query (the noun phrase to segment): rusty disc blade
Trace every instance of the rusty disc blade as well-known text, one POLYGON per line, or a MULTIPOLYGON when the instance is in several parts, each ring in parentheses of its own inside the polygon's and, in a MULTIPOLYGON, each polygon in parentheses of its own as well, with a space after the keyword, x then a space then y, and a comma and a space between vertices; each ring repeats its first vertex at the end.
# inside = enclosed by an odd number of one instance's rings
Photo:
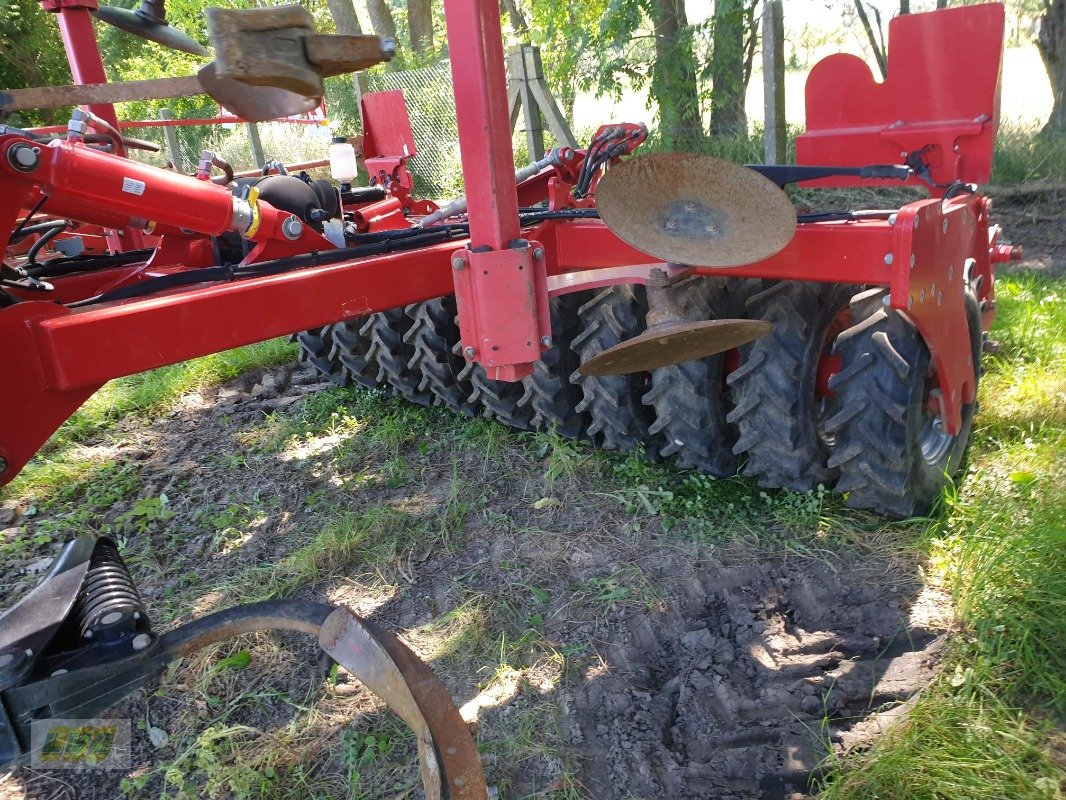
POLYGON ((213 61, 200 69, 197 74, 204 91, 227 110, 248 121, 259 122, 305 113, 317 107, 321 98, 306 97, 280 88, 248 85, 230 78, 218 77, 213 61))
POLYGON ((597 185, 596 202, 601 218, 618 237, 640 250, 665 261, 694 266, 721 267, 745 265, 768 258, 783 249, 793 237, 796 226, 796 210, 788 196, 770 180, 748 168, 706 155, 682 153, 659 153, 636 157, 611 168, 597 185))
POLYGON ((209 51, 187 34, 163 21, 157 21, 135 11, 111 6, 100 6, 95 12, 96 17, 119 29, 170 48, 198 56, 208 56, 209 51))
POLYGON ((647 371, 724 352, 759 338, 771 330, 771 324, 761 320, 724 319, 670 324, 655 327, 638 336, 614 346, 582 364, 578 371, 583 375, 594 376, 623 374, 647 371))

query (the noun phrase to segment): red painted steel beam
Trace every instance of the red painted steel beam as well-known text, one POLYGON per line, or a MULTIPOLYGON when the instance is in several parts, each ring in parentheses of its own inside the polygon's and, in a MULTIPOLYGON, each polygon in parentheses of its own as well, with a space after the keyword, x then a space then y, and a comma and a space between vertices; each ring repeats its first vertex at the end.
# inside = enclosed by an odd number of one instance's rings
POLYGON ((37 324, 37 342, 48 385, 63 390, 102 383, 107 380, 290 333, 442 296, 452 291, 450 255, 456 244, 444 243, 432 247, 265 277, 248 279, 82 310, 49 319, 37 324))
MULTIPOLYGON (((893 253, 893 227, 883 220, 806 224, 798 227, 794 238, 782 251, 768 259, 741 267, 723 268, 696 268, 698 274, 713 276, 755 277, 775 279, 889 285, 893 273, 885 258, 893 253)), ((549 274, 611 267, 630 264, 659 264, 659 260, 626 244, 599 221, 589 220, 549 226, 531 233, 550 249, 549 274)))

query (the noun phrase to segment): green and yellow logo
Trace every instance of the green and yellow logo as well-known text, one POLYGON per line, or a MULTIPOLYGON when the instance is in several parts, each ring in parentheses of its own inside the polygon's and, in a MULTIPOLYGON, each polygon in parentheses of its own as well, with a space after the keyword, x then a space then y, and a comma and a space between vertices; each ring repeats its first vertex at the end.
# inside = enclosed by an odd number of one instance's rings
POLYGON ((128 720, 114 719, 70 720, 53 719, 34 722, 31 731, 34 764, 54 768, 120 768, 129 764, 130 725, 128 720))

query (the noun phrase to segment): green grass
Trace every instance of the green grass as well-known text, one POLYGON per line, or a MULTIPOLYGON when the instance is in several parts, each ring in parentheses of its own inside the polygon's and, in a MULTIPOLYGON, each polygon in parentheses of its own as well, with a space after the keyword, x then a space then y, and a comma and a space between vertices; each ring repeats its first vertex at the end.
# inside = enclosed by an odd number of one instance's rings
POLYGON ((1057 182, 1066 181, 1066 136, 1041 136, 1038 128, 1002 125, 998 131, 993 160, 991 185, 1010 185, 1039 180, 1057 182))
POLYGON ((74 483, 81 483, 99 467, 99 462, 79 451, 76 445, 86 441, 107 438, 116 423, 129 415, 147 418, 163 413, 181 397, 196 388, 229 380, 249 370, 273 366, 294 360, 297 347, 282 338, 267 341, 134 375, 110 381, 95 394, 60 428, 30 464, 7 486, 0 490, 1 497, 49 496, 74 483))
POLYGON ((908 716, 870 748, 835 765, 822 796, 826 800, 853 800, 876 797, 884 800, 1048 798, 1062 797, 1061 730, 1066 719, 1066 459, 1066 308, 1066 281, 1009 275, 997 282, 1000 313, 992 333, 1003 346, 998 357, 987 359, 969 477, 961 491, 949 498, 944 515, 931 523, 924 542, 932 579, 951 590, 959 631, 946 655, 945 667, 908 716))

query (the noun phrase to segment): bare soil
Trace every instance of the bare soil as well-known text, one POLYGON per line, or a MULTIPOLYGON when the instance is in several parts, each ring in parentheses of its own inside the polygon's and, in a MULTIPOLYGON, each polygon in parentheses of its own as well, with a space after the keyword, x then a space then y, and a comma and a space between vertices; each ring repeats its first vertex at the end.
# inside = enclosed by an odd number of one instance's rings
POLYGON ((999 266, 1006 271, 1025 270, 1056 277, 1066 274, 1066 185, 1059 183, 1031 183, 1012 187, 991 187, 988 192, 993 199, 992 220, 1003 228, 1004 240, 1024 247, 1023 261, 999 266))
MULTIPOLYGON (((825 761, 876 736, 934 674, 949 621, 943 598, 922 587, 918 566, 892 549, 851 545, 783 546, 775 518, 708 537, 683 524, 664 530, 663 519, 616 492, 608 460, 577 450, 573 474, 557 477, 540 441, 485 424, 468 444, 455 438, 473 424, 433 410, 423 432, 414 416, 398 444, 369 442, 325 424, 281 449, 256 445, 325 386, 308 370, 286 366, 187 396, 173 413, 150 424, 124 422, 107 441, 86 443, 87 451, 109 459, 113 474, 136 474, 130 491, 90 524, 115 526, 158 630, 166 629, 199 613, 243 602, 266 571, 339 516, 384 508, 401 517, 392 541, 369 540, 351 562, 324 566, 315 583, 295 594, 339 601, 401 633, 431 664, 460 704, 473 709, 488 778, 501 797, 680 798, 804 798, 825 761), (166 495, 174 517, 129 531, 126 520, 135 502, 166 495), (216 515, 250 508, 220 535, 216 515)), ((240 746, 222 753, 223 768, 246 763, 262 773, 261 754, 277 747, 275 796, 310 796, 309 780, 319 796, 420 797, 411 741, 396 736, 394 752, 352 777, 340 747, 344 731, 377 732, 386 724, 379 705, 352 681, 324 684, 307 637, 263 635, 239 644, 252 652, 252 666, 230 676, 211 665, 237 647, 209 652, 113 710, 135 721, 132 777, 148 776, 126 789, 129 797, 177 796, 156 767, 175 762, 190 782, 189 795, 243 796, 232 788, 213 788, 210 763, 178 759, 210 725, 245 725, 240 746), (170 734, 162 747, 148 742, 149 724, 170 734)), ((123 774, 52 772, 24 768, 0 779, 0 797, 107 798, 118 795, 123 774)), ((27 550, 18 563, 8 563, 0 600, 7 608, 29 589, 59 540, 27 550)), ((24 503, 12 510, 8 534, 26 538, 73 517, 70 507, 29 515, 24 503)), ((403 402, 380 400, 380 409, 404 414, 403 402)))

